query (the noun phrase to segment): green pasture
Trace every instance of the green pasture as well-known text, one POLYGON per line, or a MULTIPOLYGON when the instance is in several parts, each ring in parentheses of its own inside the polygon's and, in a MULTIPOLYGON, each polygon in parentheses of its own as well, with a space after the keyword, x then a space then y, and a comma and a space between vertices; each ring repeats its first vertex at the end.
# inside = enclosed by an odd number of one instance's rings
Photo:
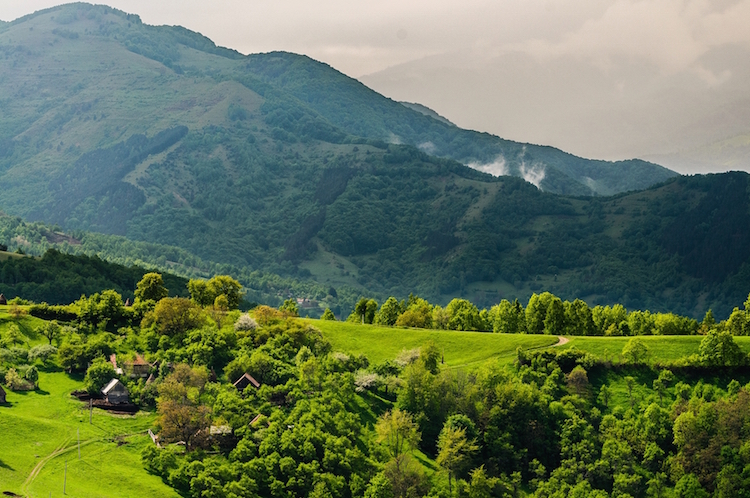
MULTIPOLYGON (((649 363, 656 363, 663 364, 672 362, 682 357, 698 354, 701 340, 704 336, 696 335, 694 336, 639 336, 650 350, 649 363)), ((622 363, 621 351, 632 337, 578 337, 569 337, 569 342, 560 348, 569 348, 573 347, 588 352, 601 359, 615 363, 622 363)), ((733 337, 744 352, 750 352, 750 337, 737 336, 733 337)))
POLYGON ((378 363, 388 359, 393 360, 401 351, 420 347, 432 340, 443 352, 446 365, 450 367, 461 367, 477 365, 489 360, 512 361, 519 346, 525 349, 530 349, 550 346, 558 342, 557 336, 533 335, 519 335, 398 328, 373 325, 362 325, 336 321, 310 320, 308 321, 321 330, 326 338, 332 343, 334 350, 355 354, 365 354, 372 363, 378 363))
POLYGON ((15 323, 19 328, 20 332, 25 336, 27 345, 30 347, 40 344, 46 344, 47 340, 42 336, 36 332, 36 329, 44 323, 44 320, 28 315, 28 306, 19 306, 20 309, 26 312, 26 314, 18 318, 13 317, 9 312, 11 306, 5 305, 0 305, 0 333, 2 333, 9 327, 11 323, 15 323))
POLYGON ((176 492, 163 483, 160 479, 147 473, 140 462, 140 450, 147 444, 152 444, 146 432, 153 422, 154 414, 140 413, 134 416, 121 416, 95 409, 90 425, 88 407, 71 396, 69 392, 82 387, 82 382, 62 372, 41 372, 39 382, 39 390, 30 392, 7 392, 7 403, 0 406, 0 432, 2 436, 2 450, 0 454, 0 492, 9 492, 31 497, 63 496, 63 483, 67 473, 66 492, 68 496, 85 497, 116 497, 177 496, 176 492), (80 460, 78 456, 78 437, 80 433, 80 460))
MULTIPOLYGON (((338 321, 309 320, 310 323, 320 329, 336 350, 356 354, 365 354, 373 364, 388 359, 394 359, 401 351, 419 347, 432 340, 444 351, 446 364, 451 367, 460 367, 479 364, 488 360, 498 359, 502 362, 512 361, 517 348, 532 349, 552 346, 558 343, 558 336, 517 334, 504 334, 416 329, 354 324, 338 321)), ((667 364, 686 356, 698 353, 702 335, 689 336, 639 336, 649 348, 649 364, 667 364)), ((623 362, 621 351, 632 337, 592 337, 570 336, 566 344, 559 345, 560 349, 576 348, 587 352, 602 360, 617 364, 623 362)), ((735 336, 735 340, 745 352, 750 353, 750 337, 735 336)))

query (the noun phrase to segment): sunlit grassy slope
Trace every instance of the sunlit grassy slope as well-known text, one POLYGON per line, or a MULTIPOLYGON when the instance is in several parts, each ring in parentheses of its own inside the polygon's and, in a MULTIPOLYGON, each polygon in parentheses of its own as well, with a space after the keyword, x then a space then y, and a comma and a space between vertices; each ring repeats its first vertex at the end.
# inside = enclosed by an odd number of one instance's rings
MULTIPOLYGON (((683 357, 698 353, 702 336, 640 336, 649 349, 651 363, 668 363, 683 357)), ((627 337, 570 337, 568 343, 560 347, 565 348, 574 347, 588 352, 602 359, 617 362, 621 361, 621 351, 631 338, 627 337)), ((744 352, 750 352, 750 337, 738 337, 734 338, 744 352)))
MULTIPOLYGON (((558 342, 557 336, 541 335, 519 335, 395 328, 372 325, 361 325, 335 321, 309 320, 320 329, 336 350, 358 354, 365 354, 372 363, 395 358, 401 350, 419 347, 432 340, 444 351, 446 364, 451 367, 478 365, 485 361, 498 359, 502 362, 512 361, 517 347, 531 349, 552 346, 558 342)), ((682 357, 697 354, 702 336, 640 336, 649 349, 651 363, 670 363, 682 357)), ((568 343, 558 346, 562 349, 575 348, 588 352, 601 359, 617 363, 621 361, 621 351, 631 337, 569 337, 568 343)), ((734 337, 744 352, 750 352, 750 337, 734 337)))
POLYGON ((147 473, 140 461, 140 452, 144 445, 152 444, 145 432, 152 423, 154 415, 117 416, 95 409, 93 413, 93 423, 89 425, 88 412, 85 405, 70 396, 70 391, 82 388, 82 383, 62 372, 42 372, 40 376, 38 391, 23 393, 7 392, 7 404, 0 405, 0 432, 2 436, 2 448, 0 452, 0 492, 9 492, 31 497, 62 496, 65 467, 67 460, 67 475, 66 492, 68 496, 85 497, 114 497, 179 496, 158 478, 147 473), (81 459, 78 458, 78 435, 80 431, 81 459))
POLYGON ((558 342, 558 338, 554 336, 497 334, 476 332, 466 332, 408 329, 370 325, 360 325, 336 321, 310 320, 332 344, 335 350, 357 354, 365 354, 372 363, 378 363, 388 359, 393 360, 401 351, 420 347, 432 340, 444 353, 446 366, 454 367, 476 365, 489 360, 496 359, 503 361, 513 360, 517 347, 528 349, 549 346, 558 342))

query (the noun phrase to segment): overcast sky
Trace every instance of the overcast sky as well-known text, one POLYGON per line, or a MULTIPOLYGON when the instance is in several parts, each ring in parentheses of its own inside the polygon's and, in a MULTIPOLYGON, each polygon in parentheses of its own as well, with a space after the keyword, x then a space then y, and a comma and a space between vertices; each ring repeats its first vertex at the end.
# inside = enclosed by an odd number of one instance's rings
MULTIPOLYGON (((139 15, 148 24, 177 24, 205 34, 219 44, 247 53, 275 50, 285 50, 307 54, 355 77, 374 72, 396 64, 444 52, 469 49, 485 53, 521 47, 541 57, 573 53, 599 58, 604 64, 611 55, 646 56, 668 71, 690 66, 711 47, 730 42, 750 43, 750 0, 660 0, 646 1, 612 0, 327 0, 111 0, 106 4, 139 15)), ((9 21, 34 11, 60 4, 49 0, 0 0, 0 19, 9 21)))
MULTIPOLYGON (((512 51, 524 52, 540 62, 573 55, 605 68, 615 60, 630 60, 654 66, 663 75, 687 72, 701 78, 707 86, 721 85, 731 73, 704 66, 700 58, 717 47, 735 44, 750 50, 750 0, 344 0, 109 0, 106 4, 140 16, 145 23, 179 25, 206 35, 218 44, 248 53, 282 50, 305 54, 324 62, 353 77, 361 77, 396 65, 431 57, 461 53, 488 59, 512 51)), ((0 0, 0 19, 9 21, 34 11, 60 4, 51 0, 0 0)), ((471 126, 475 124, 459 116, 448 116, 460 125, 471 126)), ((420 101, 419 94, 410 99, 420 101)))

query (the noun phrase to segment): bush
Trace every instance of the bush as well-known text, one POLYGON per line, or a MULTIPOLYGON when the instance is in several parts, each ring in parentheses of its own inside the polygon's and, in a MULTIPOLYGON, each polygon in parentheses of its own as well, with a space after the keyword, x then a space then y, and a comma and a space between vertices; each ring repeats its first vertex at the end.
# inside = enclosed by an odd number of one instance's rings
POLYGON ((30 306, 29 311, 30 315, 47 321, 56 320, 66 322, 70 322, 76 319, 77 315, 69 306, 55 305, 51 306, 46 303, 42 303, 40 304, 35 304, 30 306))
POLYGON ((101 389, 112 379, 115 377, 115 373, 114 366, 108 361, 101 357, 96 359, 88 369, 84 381, 84 385, 89 394, 93 396, 100 394, 101 389))
POLYGON ((248 314, 242 314, 234 324, 234 329, 236 332, 243 331, 254 330, 258 327, 258 323, 248 314))

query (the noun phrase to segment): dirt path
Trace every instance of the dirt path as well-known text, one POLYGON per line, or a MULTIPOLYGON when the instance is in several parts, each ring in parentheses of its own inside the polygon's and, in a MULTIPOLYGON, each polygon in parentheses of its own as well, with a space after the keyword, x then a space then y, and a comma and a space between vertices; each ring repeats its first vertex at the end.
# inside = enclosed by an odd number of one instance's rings
POLYGON ((556 347, 561 346, 569 342, 569 339, 562 336, 558 336, 558 342, 550 347, 556 347))
MULTIPOLYGON (((46 464, 54 458, 72 450, 78 449, 78 442, 72 442, 71 444, 72 439, 68 438, 61 443, 53 452, 40 460, 31 472, 23 484, 21 488, 23 494, 27 496, 27 489, 34 481, 38 476, 46 464)), ((99 439, 92 439, 80 442, 80 446, 82 447, 98 440, 99 439)))
MULTIPOLYGON (((20 489, 24 495, 27 495, 27 489, 34 481, 38 476, 46 464, 55 458, 67 452, 77 450, 79 444, 71 438, 66 438, 52 453, 41 459, 33 469, 20 489)), ((117 435, 80 441, 80 447, 86 446, 92 443, 104 441, 110 438, 113 440, 116 438, 125 438, 133 436, 147 434, 142 430, 141 432, 121 434, 117 435)))
POLYGON ((25 495, 27 488, 39 474, 46 463, 56 456, 65 452, 66 450, 66 446, 69 442, 71 438, 67 438, 51 453, 47 456, 41 459, 33 469, 22 486, 22 491, 25 495))

